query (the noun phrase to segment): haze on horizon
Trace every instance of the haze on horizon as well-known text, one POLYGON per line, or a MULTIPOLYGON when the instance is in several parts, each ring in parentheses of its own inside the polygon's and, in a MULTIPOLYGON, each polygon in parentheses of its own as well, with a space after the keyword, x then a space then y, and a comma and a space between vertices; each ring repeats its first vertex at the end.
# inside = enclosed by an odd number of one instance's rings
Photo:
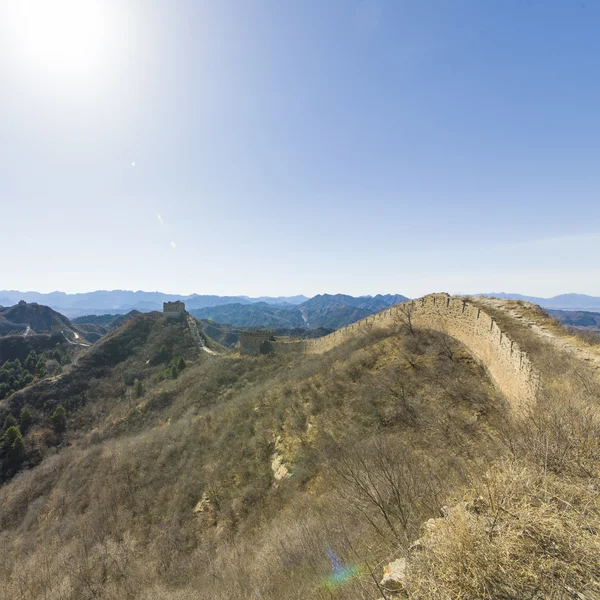
POLYGON ((413 297, 434 291, 468 293, 505 291, 547 297, 571 291, 600 296, 600 168, 600 79, 600 4, 567 0, 484 2, 473 0, 442 1, 334 0, 330 2, 109 0, 0 0, 0 223, 0 289, 81 292, 103 289, 158 290, 166 293, 271 296, 344 292, 352 295, 398 293, 413 297))

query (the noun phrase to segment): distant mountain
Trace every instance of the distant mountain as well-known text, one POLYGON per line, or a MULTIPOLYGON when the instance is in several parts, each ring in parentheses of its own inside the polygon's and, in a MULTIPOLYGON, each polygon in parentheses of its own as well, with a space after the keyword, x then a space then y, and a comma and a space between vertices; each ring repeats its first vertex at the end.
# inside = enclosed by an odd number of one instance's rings
POLYGON ((301 304, 300 307, 307 310, 329 308, 339 306, 353 307, 366 310, 370 313, 378 312, 392 305, 408 300, 407 297, 397 294, 392 295, 390 294, 384 295, 355 297, 343 294, 319 294, 301 304))
POLYGON ((305 326, 301 311, 297 308, 276 306, 261 302, 252 304, 243 304, 237 303, 220 306, 188 310, 196 319, 210 319, 220 323, 250 327, 265 327, 269 328, 278 327, 292 328, 305 326))
POLYGON ((251 302, 265 302, 269 304, 278 305, 297 305, 302 303, 309 299, 309 298, 303 295, 295 295, 297 296, 286 297, 282 296, 276 297, 270 297, 264 296, 262 297, 252 298, 245 296, 239 297, 245 299, 251 302))
POLYGON ((563 294, 549 298, 527 296, 519 294, 503 293, 488 293, 479 295, 483 296, 504 299, 521 300, 537 304, 545 308, 560 310, 600 311, 600 297, 595 297, 583 294, 577 294, 573 293, 563 294))
POLYGON ((247 327, 286 328, 325 328, 333 330, 350 324, 407 299, 400 295, 384 295, 357 297, 341 294, 324 294, 316 296, 297 305, 275 305, 264 302, 249 304, 234 303, 220 306, 189 310, 191 314, 199 319, 210 319, 217 322, 247 327))

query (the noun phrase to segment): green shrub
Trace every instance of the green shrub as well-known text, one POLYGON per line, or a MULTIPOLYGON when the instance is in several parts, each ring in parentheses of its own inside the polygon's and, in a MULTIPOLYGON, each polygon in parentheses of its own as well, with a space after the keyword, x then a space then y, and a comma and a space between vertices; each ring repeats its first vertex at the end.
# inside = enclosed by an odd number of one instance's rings
POLYGON ((139 379, 137 379, 134 386, 134 391, 136 398, 140 398, 144 393, 144 387, 142 383, 139 379))

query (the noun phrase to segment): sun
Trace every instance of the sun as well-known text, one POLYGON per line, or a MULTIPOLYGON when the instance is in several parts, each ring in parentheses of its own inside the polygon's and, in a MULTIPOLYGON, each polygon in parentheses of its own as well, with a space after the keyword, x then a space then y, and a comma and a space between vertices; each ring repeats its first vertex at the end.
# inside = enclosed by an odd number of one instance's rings
POLYGON ((93 69, 101 60, 110 35, 107 8, 110 4, 105 0, 16 0, 10 4, 11 28, 14 34, 15 49, 27 57, 31 61, 51 72, 70 72, 93 69))

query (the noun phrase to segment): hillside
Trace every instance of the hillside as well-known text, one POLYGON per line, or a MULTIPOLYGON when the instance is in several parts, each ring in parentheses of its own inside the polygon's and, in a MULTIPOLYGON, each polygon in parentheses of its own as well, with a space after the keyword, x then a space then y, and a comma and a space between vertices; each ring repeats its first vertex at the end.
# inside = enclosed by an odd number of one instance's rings
POLYGON ((0 335, 7 335, 13 333, 25 333, 30 331, 34 333, 42 334, 56 332, 65 332, 75 339, 83 333, 70 322, 68 318, 47 306, 22 301, 11 307, 0 307, 0 335))
MULTIPOLYGON (((139 315, 103 337, 59 380, 34 385, 0 403, 0 409, 17 417, 24 406, 32 411, 32 421, 23 438, 27 457, 23 473, 0 487, 0 598, 212 599, 217 600, 258 597, 269 600, 304 598, 357 600, 393 597, 380 583, 386 563, 404 560, 401 588, 408 598, 535 598, 600 597, 600 475, 600 390, 595 362, 585 357, 600 355, 600 347, 584 345, 532 305, 473 299, 468 312, 479 320, 478 306, 490 313, 505 337, 524 351, 543 381, 536 400, 525 407, 500 393, 485 358, 474 359, 477 340, 464 345, 444 332, 445 324, 399 309, 395 320, 372 317, 313 353, 241 357, 236 351, 215 355, 199 352, 185 323, 167 323, 160 314, 139 315), (56 431, 51 416, 59 401, 67 408, 66 431, 56 431), (173 374, 179 356, 186 364, 173 374)), ((439 296, 424 303, 442 314, 454 299, 439 296)), ((5 450, 2 463, 19 458, 5 450)), ((466 318, 457 299, 456 318, 466 318)))
POLYGON ((21 362, 25 360, 30 352, 34 351, 39 354, 49 350, 58 348, 65 352, 72 347, 62 333, 53 333, 51 334, 13 335, 0 337, 0 366, 6 361, 20 360, 21 362))

